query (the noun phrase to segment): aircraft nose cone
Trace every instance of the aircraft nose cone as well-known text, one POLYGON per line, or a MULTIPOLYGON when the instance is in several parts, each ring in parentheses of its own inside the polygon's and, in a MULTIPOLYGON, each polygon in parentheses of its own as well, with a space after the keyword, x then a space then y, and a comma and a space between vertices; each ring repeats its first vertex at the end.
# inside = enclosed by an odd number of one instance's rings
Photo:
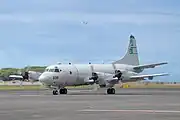
POLYGON ((47 81, 47 77, 43 75, 42 75, 39 77, 39 81, 42 82, 43 82, 47 81))
POLYGON ((41 74, 39 78, 39 82, 43 83, 44 84, 52 84, 53 81, 52 78, 51 74, 46 73, 42 73, 44 74, 41 74))

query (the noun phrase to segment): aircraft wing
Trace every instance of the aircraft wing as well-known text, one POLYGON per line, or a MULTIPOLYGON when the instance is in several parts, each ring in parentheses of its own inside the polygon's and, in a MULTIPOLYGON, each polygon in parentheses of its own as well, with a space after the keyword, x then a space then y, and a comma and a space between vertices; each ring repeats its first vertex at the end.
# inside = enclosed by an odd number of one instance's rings
MULTIPOLYGON (((123 82, 128 82, 132 81, 134 82, 140 80, 145 80, 145 78, 147 78, 151 80, 155 77, 162 76, 166 76, 170 74, 166 73, 152 74, 143 75, 139 75, 137 74, 135 75, 134 73, 134 75, 130 73, 128 75, 127 73, 123 75, 121 80, 120 80, 116 77, 114 77, 114 74, 107 73, 103 73, 99 72, 97 73, 99 77, 98 80, 99 78, 99 84, 104 84, 112 86, 115 84, 117 84, 122 81, 123 82)), ((94 81, 95 80, 90 80, 89 77, 91 76, 87 77, 84 81, 88 83, 93 83, 94 81)))
POLYGON ((170 75, 167 73, 160 73, 158 74, 154 74, 140 75, 130 76, 130 79, 143 79, 147 78, 151 80, 154 78, 152 77, 165 76, 170 75))
POLYGON ((150 68, 154 68, 154 67, 166 64, 169 64, 166 62, 162 62, 160 63, 149 64, 143 65, 139 65, 134 67, 133 69, 137 70, 138 69, 143 69, 150 68))

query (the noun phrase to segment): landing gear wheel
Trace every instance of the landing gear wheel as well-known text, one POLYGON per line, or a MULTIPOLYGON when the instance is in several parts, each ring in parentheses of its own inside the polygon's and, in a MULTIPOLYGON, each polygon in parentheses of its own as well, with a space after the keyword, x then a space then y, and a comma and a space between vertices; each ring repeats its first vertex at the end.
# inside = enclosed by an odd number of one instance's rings
POLYGON ((115 89, 113 87, 111 90, 112 94, 115 94, 115 89))
POLYGON ((115 89, 113 88, 108 88, 107 90, 107 94, 115 94, 115 89))
POLYGON ((67 94, 67 89, 65 88, 63 88, 59 90, 59 93, 62 94, 67 94))
POLYGON ((58 90, 53 90, 53 95, 58 95, 58 90))

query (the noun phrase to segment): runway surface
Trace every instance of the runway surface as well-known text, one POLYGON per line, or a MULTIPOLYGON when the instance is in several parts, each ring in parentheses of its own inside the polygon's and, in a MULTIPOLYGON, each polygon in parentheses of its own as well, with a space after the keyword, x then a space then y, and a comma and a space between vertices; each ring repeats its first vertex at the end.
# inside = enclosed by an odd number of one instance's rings
POLYGON ((86 120, 90 120, 94 119, 101 120, 158 120, 180 120, 180 89, 121 89, 116 91, 116 95, 105 95, 103 90, 98 92, 81 90, 83 91, 75 90, 77 91, 69 91, 68 95, 63 95, 53 96, 51 92, 46 90, 44 91, 0 91, 0 119, 5 120, 86 120))

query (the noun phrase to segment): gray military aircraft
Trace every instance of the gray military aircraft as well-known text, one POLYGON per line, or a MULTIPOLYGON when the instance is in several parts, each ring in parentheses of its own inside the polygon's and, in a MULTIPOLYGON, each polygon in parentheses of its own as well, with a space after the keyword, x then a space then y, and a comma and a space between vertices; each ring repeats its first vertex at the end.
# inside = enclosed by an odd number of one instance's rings
POLYGON ((141 73, 144 69, 153 68, 160 65, 167 64, 167 62, 163 62, 159 63, 151 64, 140 65, 139 62, 138 54, 135 37, 132 34, 130 37, 128 49, 124 57, 110 64, 70 64, 72 63, 66 64, 61 64, 51 65, 46 68, 44 72, 40 75, 39 80, 41 82, 45 85, 48 86, 53 86, 59 89, 53 89, 53 95, 57 95, 58 93, 63 94, 67 94, 67 89, 64 87, 69 86, 73 86, 89 84, 94 85, 92 84, 97 84, 101 87, 100 88, 104 87, 107 88, 107 94, 115 94, 115 88, 113 88, 115 84, 118 84, 128 82, 133 82, 148 79, 152 80, 154 77, 161 76, 165 76, 169 74, 167 73, 153 74, 142 75, 138 74, 141 73))

